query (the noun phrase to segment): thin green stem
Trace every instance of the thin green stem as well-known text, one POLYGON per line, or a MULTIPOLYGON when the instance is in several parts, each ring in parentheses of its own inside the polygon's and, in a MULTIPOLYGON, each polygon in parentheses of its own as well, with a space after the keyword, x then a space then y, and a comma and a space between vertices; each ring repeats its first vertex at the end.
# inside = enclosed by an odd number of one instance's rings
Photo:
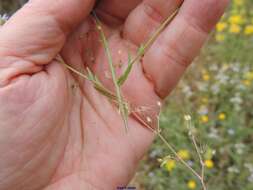
POLYGON ((178 14, 180 7, 176 9, 173 13, 173 14, 168 17, 160 26, 151 37, 143 46, 141 51, 139 51, 136 57, 132 60, 130 64, 134 64, 136 62, 142 58, 140 57, 143 57, 145 53, 150 47, 154 42, 160 34, 165 28, 175 17, 178 14))
POLYGON ((128 66, 126 70, 123 75, 119 78, 118 83, 119 85, 123 85, 127 78, 127 77, 131 71, 132 68, 134 63, 138 61, 143 57, 146 52, 155 41, 158 37, 159 35, 165 28, 173 19, 177 14, 179 10, 180 6, 179 8, 175 10, 173 14, 168 17, 160 26, 151 37, 144 45, 140 47, 135 58, 131 60, 132 59, 129 59, 128 66))
POLYGON ((156 133, 159 137, 170 150, 182 164, 190 170, 201 182, 202 178, 202 177, 188 164, 178 155, 176 151, 168 142, 161 134, 162 133, 157 132, 156 133))
POLYGON ((61 56, 59 55, 58 54, 57 58, 62 65, 63 65, 68 69, 74 73, 75 73, 83 78, 87 80, 89 80, 89 78, 84 74, 75 69, 67 64, 65 62, 61 56))
POLYGON ((203 188, 203 190, 207 190, 207 188, 205 184, 205 165, 202 158, 201 153, 199 149, 199 146, 198 146, 194 135, 191 129, 192 128, 191 121, 190 119, 188 122, 187 120, 187 125, 190 132, 190 137, 195 149, 197 153, 198 157, 201 167, 201 176, 200 180, 203 188))
MULTIPOLYGON (((200 174, 194 170, 191 166, 180 157, 177 152, 169 143, 163 136, 161 133, 160 129, 158 126, 158 130, 156 130, 151 127, 136 114, 133 115, 145 126, 158 136, 167 147, 176 157, 179 162, 180 162, 194 174, 199 180, 200 181, 203 188, 203 190, 207 190, 204 179, 204 177, 203 166, 202 168, 201 174, 200 174)), ((158 120, 158 124, 159 126, 159 121, 158 120)), ((197 144, 196 145, 198 148, 197 144)), ((202 166, 204 165, 200 165, 202 166)), ((202 158, 201 159, 202 161, 202 158)))
POLYGON ((74 73, 83 78, 92 82, 95 89, 103 95, 110 99, 111 100, 112 100, 116 101, 117 99, 117 98, 113 93, 108 90, 99 82, 95 80, 90 78, 86 75, 70 66, 71 65, 66 64, 62 57, 59 55, 58 54, 57 59, 61 64, 74 73))
POLYGON ((126 132, 128 131, 128 111, 125 106, 124 103, 123 98, 121 92, 120 86, 118 85, 115 68, 114 69, 113 61, 110 49, 109 50, 109 45, 107 40, 103 31, 103 29, 96 15, 94 15, 97 27, 98 30, 107 56, 110 69, 112 75, 112 79, 115 87, 116 94, 118 101, 119 105, 119 109, 125 126, 126 132))

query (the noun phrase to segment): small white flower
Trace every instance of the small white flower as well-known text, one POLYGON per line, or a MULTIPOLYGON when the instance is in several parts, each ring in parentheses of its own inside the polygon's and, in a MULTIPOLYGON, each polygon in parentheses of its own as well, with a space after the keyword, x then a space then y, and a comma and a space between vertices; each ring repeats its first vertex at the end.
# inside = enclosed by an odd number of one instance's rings
POLYGON ((194 164, 194 162, 190 160, 189 161, 188 159, 187 164, 192 167, 194 164))
POLYGON ((148 123, 151 123, 152 121, 153 120, 149 117, 146 118, 146 119, 148 123))
POLYGON ((241 149, 245 148, 245 144, 241 143, 238 143, 234 145, 236 147, 234 148, 241 149))
POLYGON ((149 172, 148 175, 151 179, 152 178, 155 176, 154 172, 149 172))
POLYGON ((234 173, 239 173, 240 172, 238 168, 236 166, 232 166, 227 169, 229 171, 227 172, 234 173))
POLYGON ((229 135, 233 136, 235 134, 235 130, 230 128, 231 129, 227 129, 229 130, 227 131, 229 135))
POLYGON ((242 143, 237 143, 239 144, 235 144, 234 146, 236 150, 237 154, 241 154, 239 155, 243 154, 245 147, 246 146, 242 143))
POLYGON ((201 106, 198 111, 198 114, 203 115, 207 115, 209 111, 207 106, 201 106))
POLYGON ((223 74, 223 73, 219 74, 218 74, 216 78, 220 83, 221 84, 226 84, 228 82, 229 78, 228 76, 223 74))
POLYGON ((159 101, 158 100, 157 105, 160 107, 162 107, 162 103, 159 101))
POLYGON ((184 118, 186 121, 190 121, 191 120, 191 116, 189 115, 185 115, 184 118))
POLYGON ((220 88, 218 84, 215 84, 211 86, 211 91, 212 91, 214 95, 216 95, 220 92, 220 88))
POLYGON ((8 19, 8 16, 6 14, 2 15, 0 13, 0 26, 4 24, 8 19))
POLYGON ((253 164, 249 163, 245 163, 244 165, 245 169, 246 167, 250 172, 251 173, 253 174, 253 164))
POLYGON ((242 97, 236 96, 231 98, 230 97, 230 102, 234 104, 238 104, 237 105, 242 103, 244 101, 240 98, 242 97))
POLYGON ((193 93, 190 87, 186 85, 184 87, 183 85, 182 91, 186 96, 188 98, 192 96, 193 94, 193 93))
POLYGON ((206 83, 201 82, 197 82, 197 86, 198 90, 205 92, 208 90, 208 84, 206 83))
POLYGON ((163 153, 162 152, 160 149, 155 149, 151 151, 149 155, 151 157, 149 158, 154 158, 159 156, 163 153))
POLYGON ((240 72, 240 64, 236 63, 237 64, 231 64, 234 66, 231 67, 232 71, 236 72, 240 72))
POLYGON ((218 130, 214 128, 211 128, 210 133, 208 135, 209 138, 217 139, 221 138, 220 137, 218 133, 218 130))
POLYGON ((10 17, 6 14, 1 15, 0 13, 0 19, 4 20, 2 21, 7 21, 9 18, 10 17))
POLYGON ((253 182, 253 174, 251 174, 248 178, 249 183, 250 182, 253 182))

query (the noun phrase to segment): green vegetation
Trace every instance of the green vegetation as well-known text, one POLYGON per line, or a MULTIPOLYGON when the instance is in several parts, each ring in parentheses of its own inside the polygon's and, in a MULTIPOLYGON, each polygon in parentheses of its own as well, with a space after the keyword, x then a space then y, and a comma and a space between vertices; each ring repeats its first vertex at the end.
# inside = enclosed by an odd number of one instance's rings
POLYGON ((0 14, 4 14, 6 13, 11 14, 13 13, 24 4, 27 0, 1 0, 0 3, 0 14))
MULTIPOLYGON (((165 137, 175 148, 182 157, 196 170, 200 170, 199 165, 198 157, 195 152, 188 134, 189 132, 186 126, 184 116, 190 114, 192 119, 192 123, 197 140, 201 145, 201 150, 204 156, 204 161, 206 168, 206 184, 209 190, 226 190, 230 189, 247 190, 253 190, 253 95, 253 23, 253 1, 234 0, 230 8, 223 17, 212 36, 200 55, 195 61, 179 85, 168 99, 160 119, 161 128, 165 137)), ((174 159, 169 159, 167 163, 163 167, 159 167, 159 159, 169 155, 173 155, 161 141, 157 139, 143 161, 134 181, 137 185, 139 189, 152 190, 172 190, 201 189, 201 185, 196 177, 189 172, 179 163, 174 159)))

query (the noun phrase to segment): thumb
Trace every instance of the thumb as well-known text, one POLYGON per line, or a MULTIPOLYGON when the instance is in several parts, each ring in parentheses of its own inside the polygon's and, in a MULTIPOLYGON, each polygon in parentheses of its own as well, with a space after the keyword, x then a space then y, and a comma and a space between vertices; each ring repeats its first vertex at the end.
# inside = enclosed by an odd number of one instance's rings
POLYGON ((31 0, 10 19, 0 30, 0 57, 9 57, 7 56, 21 58, 39 65, 46 64, 52 60, 64 45, 67 35, 89 14, 94 4, 95 0, 53 0, 55 1, 47 0, 31 0))

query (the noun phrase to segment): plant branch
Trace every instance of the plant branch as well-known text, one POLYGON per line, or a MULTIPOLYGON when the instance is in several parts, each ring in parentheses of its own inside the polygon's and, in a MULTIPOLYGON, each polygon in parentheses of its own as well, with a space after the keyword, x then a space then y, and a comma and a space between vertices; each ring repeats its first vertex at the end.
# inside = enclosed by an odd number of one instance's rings
POLYGON ((134 64, 137 61, 141 59, 141 57, 143 57, 145 53, 150 47, 154 42, 160 34, 170 22, 174 19, 178 12, 180 8, 180 7, 176 9, 161 25, 155 32, 147 42, 141 47, 140 48, 140 49, 136 57, 132 60, 130 64, 134 64))
POLYGON ((194 135, 191 129, 192 129, 191 120, 187 121, 187 126, 189 130, 190 135, 189 133, 189 135, 196 151, 198 156, 199 161, 201 166, 201 176, 200 180, 203 188, 203 190, 206 190, 207 189, 205 183, 204 178, 205 180, 205 165, 201 155, 201 153, 199 149, 199 146, 198 146, 194 135))
POLYGON ((118 100, 120 113, 124 122, 126 133, 128 130, 128 110, 125 105, 124 102, 121 92, 121 90, 117 80, 116 73, 113 63, 113 61, 110 49, 109 50, 109 45, 104 33, 103 30, 102 26, 100 22, 94 12, 93 16, 94 15, 97 28, 99 32, 104 48, 107 56, 110 69, 112 75, 112 79, 114 84, 115 89, 117 98, 118 100))

